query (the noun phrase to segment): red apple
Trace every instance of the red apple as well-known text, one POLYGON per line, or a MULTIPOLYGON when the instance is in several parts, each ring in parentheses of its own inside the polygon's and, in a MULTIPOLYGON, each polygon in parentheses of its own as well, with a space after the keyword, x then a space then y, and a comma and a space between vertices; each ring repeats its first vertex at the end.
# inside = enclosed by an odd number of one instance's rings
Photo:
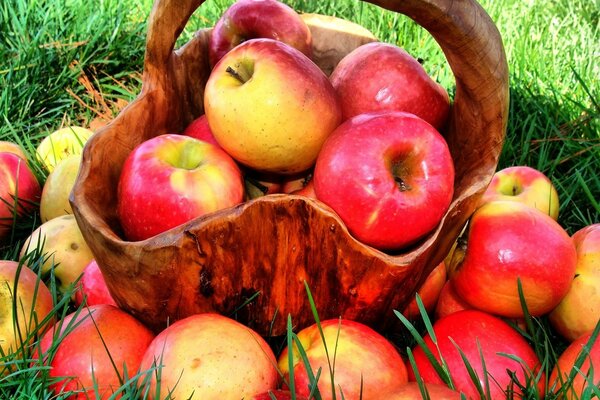
POLYGON ((524 296, 529 312, 532 316, 540 316, 551 311, 569 291, 576 268, 577 255, 574 243, 567 233, 554 219, 540 211, 519 202, 509 201, 493 201, 484 205, 475 212, 470 221, 465 255, 451 278, 457 294, 473 307, 497 315, 512 318, 522 318, 524 315, 518 291, 518 280, 520 279, 524 296))
POLYGON ((117 210, 126 238, 133 241, 144 240, 202 215, 238 204, 243 200, 244 190, 241 172, 233 159, 221 149, 209 143, 182 135, 164 134, 143 142, 134 149, 126 160, 121 173, 118 189, 118 201, 117 210))
POLYGON ((80 287, 75 293, 74 300, 77 307, 84 302, 88 306, 100 304, 107 304, 117 306, 115 301, 109 291, 102 273, 96 261, 92 260, 84 269, 80 281, 80 287))
POLYGON ((68 315, 44 335, 40 342, 40 350, 44 360, 44 364, 50 367, 49 374, 52 383, 49 388, 56 394, 73 391, 70 399, 87 399, 91 397, 99 399, 113 398, 112 394, 122 386, 123 382, 137 375, 142 357, 155 335, 140 322, 124 311, 111 305, 96 305, 68 315))
POLYGON ((559 304, 549 315, 550 322, 557 332, 570 341, 574 340, 586 333, 591 332, 600 320, 600 222, 585 227, 579 230, 572 236, 577 252, 577 264, 573 281, 569 291, 559 304))
MULTIPOLYGON (((365 325, 351 320, 332 319, 320 322, 325 343, 316 324, 301 330, 297 336, 301 345, 305 351, 314 375, 321 369, 318 387, 322 400, 332 399, 334 389, 337 398, 358 399, 361 393, 363 400, 380 399, 382 393, 394 391, 407 382, 407 372, 404 362, 392 344, 382 335, 365 325), (335 366, 333 382, 329 373, 330 369, 325 345, 332 364, 335 359, 335 366)), ((295 391, 301 396, 308 396, 310 392, 310 380, 305 365, 300 357, 298 348, 295 343, 292 350, 295 391)), ((286 379, 289 377, 289 348, 285 348, 279 357, 278 364, 286 379)))
POLYGON ((296 11, 282 2, 275 0, 238 0, 224 12, 213 28, 209 42, 209 59, 211 66, 215 65, 225 54, 243 42, 256 38, 268 38, 281 41, 295 48, 310 58, 312 57, 312 38, 310 30, 304 21, 296 11))
MULTIPOLYGON (((435 322, 433 328, 437 341, 439 352, 428 334, 424 338, 425 345, 432 353, 437 361, 440 362, 440 356, 445 360, 456 390, 465 393, 468 398, 476 399, 480 398, 475 385, 471 379, 457 347, 463 352, 469 363, 477 374, 484 393, 488 388, 491 395, 490 400, 508 398, 505 392, 511 388, 517 397, 521 393, 518 386, 513 384, 508 371, 512 371, 522 385, 526 384, 527 371, 537 372, 540 367, 540 362, 533 349, 521 335, 503 320, 486 313, 475 310, 464 310, 449 315, 435 322), (485 367, 488 375, 484 376, 483 364, 481 360, 482 355, 485 362, 485 367), (518 357, 524 365, 507 356, 518 357)), ((416 366, 421 377, 425 382, 439 384, 443 383, 427 357, 422 347, 418 346, 413 350, 416 366)), ((538 386, 539 393, 544 394, 543 376, 538 386)), ((408 372, 412 380, 416 379, 411 367, 408 372)))
POLYGON ((445 283, 439 295, 435 310, 435 320, 442 318, 455 312, 469 309, 473 309, 473 307, 457 295, 452 283, 452 279, 445 282, 445 283))
MULTIPOLYGON (((432 270, 416 293, 419 295, 427 312, 432 313, 435 308, 442 290, 445 285, 447 276, 445 263, 442 262, 432 270)), ((416 320, 422 318, 417 303, 416 298, 413 298, 409 304, 405 308, 402 313, 408 320, 416 320)))
POLYGON ((560 356, 550 376, 549 383, 550 387, 553 392, 563 394, 557 398, 570 400, 573 399, 583 399, 583 392, 587 389, 589 391, 592 386, 600 387, 600 339, 598 338, 585 350, 586 354, 585 359, 582 365, 575 369, 575 364, 577 359, 584 350, 591 338, 591 333, 587 333, 574 340, 563 352, 560 356), (571 373, 574 373, 574 379, 570 383, 568 378, 571 373))
POLYGON ((421 119, 409 113, 388 111, 362 114, 345 121, 330 135, 321 150, 314 171, 314 184, 317 198, 337 212, 352 234, 359 240, 378 249, 395 250, 411 245, 431 232, 439 223, 449 206, 453 195, 454 173, 453 161, 444 138, 430 125, 421 119))
POLYGON ((303 396, 298 396, 292 397, 291 391, 283 390, 275 390, 262 393, 258 394, 252 397, 252 400, 274 400, 272 399, 281 400, 308 400, 308 398, 303 396))
POLYGON ((495 200, 501 200, 518 201, 535 208, 549 215, 555 220, 558 218, 559 206, 558 194, 554 186, 549 178, 545 174, 538 170, 527 166, 513 166, 497 171, 494 175, 481 200, 482 204, 495 200))
POLYGON ((213 69, 206 84, 204 100, 205 111, 209 124, 218 143, 235 159, 247 167, 261 172, 288 175, 300 173, 312 167, 325 139, 341 122, 341 111, 337 95, 326 75, 306 56, 294 48, 282 42, 270 39, 251 39, 236 47, 224 56, 213 69))
POLYGON ((190 123, 185 129, 182 134, 188 136, 207 142, 220 147, 213 134, 211 130, 207 120, 206 115, 203 114, 190 123))
POLYGON ((363 113, 375 111, 403 111, 415 114, 431 124, 438 130, 442 130, 446 123, 450 106, 449 97, 445 89, 431 78, 420 63, 402 48, 391 44, 380 42, 372 42, 361 46, 348 54, 341 60, 332 73, 330 79, 341 99, 344 120, 363 113))
POLYGON ((234 320, 221 315, 208 313, 192 315, 174 323, 157 335, 144 356, 141 366, 142 371, 158 368, 144 384, 143 390, 148 390, 149 399, 164 399, 168 392, 170 398, 183 399, 194 397, 200 399, 242 399, 277 388, 279 377, 276 367, 276 359, 268 344, 255 332, 234 320), (157 376, 160 376, 160 391, 157 385, 157 376))
MULTIPOLYGON (((394 391, 381 396, 381 399, 390 400, 420 400, 427 397, 422 396, 421 390, 417 382, 408 382, 407 384, 403 385, 394 391)), ((444 385, 431 383, 422 383, 430 399, 435 400, 457 400, 461 399, 460 393, 451 389, 444 385)))
POLYGON ((10 233, 16 221, 23 216, 31 213, 38 208, 42 189, 36 177, 24 159, 12 152, 0 152, 0 239, 6 238, 10 233))
POLYGON ((4 140, 0 140, 0 152, 7 152, 12 153, 18 156, 24 160, 27 160, 27 157, 21 146, 13 142, 4 140))

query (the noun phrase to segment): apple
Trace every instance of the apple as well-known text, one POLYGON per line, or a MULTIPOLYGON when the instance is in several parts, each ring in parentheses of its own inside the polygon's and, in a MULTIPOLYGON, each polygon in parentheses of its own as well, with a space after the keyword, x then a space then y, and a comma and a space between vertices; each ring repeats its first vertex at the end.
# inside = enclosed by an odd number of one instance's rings
POLYGON ((59 282, 58 289, 64 295, 80 277, 84 269, 94 257, 83 237, 74 215, 64 215, 52 219, 44 223, 32 232, 23 245, 20 252, 19 258, 30 266, 39 261, 41 265, 41 273, 46 274, 52 270, 54 275, 59 282))
POLYGON ((435 320, 439 319, 458 311, 471 309, 475 308, 457 295, 452 283, 452 279, 445 282, 439 295, 434 314, 435 320))
POLYGON ((291 391, 283 390, 274 390, 254 395, 251 400, 274 400, 272 399, 279 400, 308 400, 308 398, 303 396, 298 396, 292 397, 291 391))
MULTIPOLYGON (((380 398, 388 400, 420 400, 427 397, 422 396, 421 390, 417 382, 409 382, 401 386, 393 392, 387 393, 380 398)), ((437 400, 457 400, 461 399, 460 393, 444 385, 431 383, 422 383, 430 399, 437 400)))
MULTIPOLYGON (((322 400, 332 399, 334 389, 336 398, 359 399, 380 399, 381 393, 393 391, 407 382, 407 371, 403 360, 392 344, 383 336, 366 325, 351 320, 339 319, 321 321, 322 337, 319 331, 319 325, 315 324, 301 330, 297 335, 300 344, 306 353, 310 366, 314 375, 321 369, 318 386, 322 400), (333 382, 330 373, 330 365, 335 359, 335 365, 333 382)), ((308 397, 311 389, 309 375, 300 356, 298 345, 294 343, 291 354, 287 346, 280 355, 278 361, 279 369, 283 372, 285 379, 289 379, 289 356, 293 358, 293 371, 296 394, 308 397)))
POLYGON ((32 213, 37 209, 42 190, 40 184, 25 160, 11 152, 0 152, 0 239, 6 238, 10 233, 18 219, 24 216, 32 213))
POLYGON ((549 320, 554 329, 569 341, 573 341, 582 335, 592 331, 600 319, 600 222, 580 229, 572 236, 577 252, 577 263, 573 280, 570 289, 558 305, 549 315, 549 320))
POLYGON ((590 390, 592 386, 600 387, 600 339, 596 338, 595 342, 587 346, 592 334, 591 332, 581 336, 572 342, 560 355, 550 375, 549 382, 550 388, 552 392, 562 394, 558 398, 569 400, 574 399, 593 398, 583 396, 584 391, 590 390), (575 365, 577 359, 584 350, 586 355, 583 364, 576 370, 575 365), (569 383, 569 375, 574 371, 574 379, 569 383))
POLYGON ((132 378, 137 374, 143 356, 154 337, 153 333, 139 321, 119 308, 109 305, 98 305, 83 308, 66 316, 42 337, 36 357, 49 367, 50 389, 57 395, 69 392, 69 399, 112 399, 114 394, 127 380, 132 378))
POLYGON ((220 147, 213 134, 210 128, 205 113, 190 123, 184 130, 181 134, 188 136, 207 142, 220 147))
POLYGON ((481 199, 481 204, 496 200, 518 201, 538 209, 546 214, 550 215, 553 219, 558 220, 559 204, 558 194, 552 182, 545 174, 538 170, 527 166, 520 165, 505 168, 495 173, 487 189, 484 193, 481 199))
POLYGON ((243 42, 256 38, 268 38, 283 42, 295 48, 310 58, 312 57, 312 39, 311 32, 306 23, 294 9, 277 0, 239 0, 226 9, 213 28, 209 41, 209 57, 210 65, 214 66, 225 54, 243 42))
POLYGON ((445 89, 431 78, 420 63, 402 48, 391 44, 380 42, 372 42, 360 46, 348 54, 341 60, 333 71, 330 77, 332 84, 340 96, 344 120, 364 113, 376 111, 405 111, 416 115, 428 122, 438 130, 443 130, 449 113, 450 105, 449 96, 445 89))
POLYGON ((325 139, 341 123, 341 111, 338 97, 327 77, 309 58, 294 48, 282 42, 270 39, 251 39, 237 46, 223 57, 213 69, 206 83, 204 101, 205 111, 209 124, 218 143, 235 159, 247 167, 262 172, 291 175, 305 171, 312 167, 325 139))
POLYGON ((283 185, 281 176, 273 174, 263 174, 253 170, 245 169, 244 172, 244 180, 246 195, 246 200, 249 200, 271 194, 280 193, 283 185))
POLYGON ((245 194, 241 172, 233 159, 219 147, 203 141, 177 134, 164 134, 148 140, 140 144, 130 153, 123 166, 118 186, 117 209, 126 239, 133 241, 144 240, 203 215, 241 203, 245 194))
POLYGON ((36 149, 36 156, 38 160, 45 168, 48 172, 52 172, 57 163, 71 155, 76 154, 81 154, 85 144, 93 132, 85 128, 77 126, 71 126, 54 131, 44 138, 39 144, 36 149))
POLYGON ((27 157, 21 146, 13 142, 4 140, 0 140, 0 152, 7 152, 12 153, 18 156, 22 159, 27 161, 27 157))
POLYGON ((383 111, 358 115, 345 121, 328 137, 319 154, 315 167, 313 180, 316 197, 329 206, 338 214, 351 233, 363 243, 382 250, 397 250, 412 244, 427 235, 437 226, 449 207, 453 195, 454 175, 453 161, 444 138, 428 123, 412 114, 396 111, 383 111))
POLYGON ((0 348, 3 359, 0 363, 0 370, 4 369, 5 357, 25 348, 35 336, 42 333, 48 324, 52 323, 53 298, 50 291, 37 274, 26 266, 10 260, 0 260, 0 348))
POLYGON ((149 399, 164 399, 167 394, 172 398, 238 400, 271 390, 275 390, 279 380, 275 356, 266 341, 254 331, 232 319, 218 314, 206 313, 190 316, 175 322, 158 334, 147 350, 141 363, 141 371, 153 371, 141 384, 143 391, 149 394, 149 399), (160 389, 156 384, 160 378, 160 389))
MULTIPOLYGON (((416 293, 420 296, 426 311, 429 313, 433 313, 438 302, 438 299, 442 290, 445 285, 447 276, 445 263, 441 262, 432 270, 416 293)), ((416 298, 413 298, 409 304, 404 309, 402 313, 408 320, 417 320, 422 318, 417 303, 416 298)))
MULTIPOLYGON (((531 371, 535 374, 540 370, 540 361, 531 346, 516 330, 499 318, 478 310, 464 310, 449 315, 436 321, 432 327, 437 339, 437 349, 428 333, 423 339, 426 346, 438 362, 443 358, 446 363, 456 390, 464 393, 469 398, 475 399, 480 398, 457 347, 462 351, 471 366, 478 376, 481 386, 491 394, 490 400, 507 398, 506 391, 510 388, 518 398, 521 392, 518 386, 512 382, 509 371, 513 372, 523 386, 526 382, 526 371, 531 371), (487 377, 484 373, 481 357, 484 358, 487 377), (518 357, 523 364, 516 361, 510 357, 518 357)), ((416 346, 413 351, 416 366, 422 380, 427 383, 444 384, 436 372, 422 347, 416 346)), ((544 394, 543 376, 538 383, 538 393, 544 394)), ((409 377, 414 381, 415 375, 413 370, 409 367, 409 377)))
POLYGON ((519 202, 509 201, 495 201, 485 204, 474 213, 470 221, 465 254, 463 260, 458 263, 456 272, 450 278, 458 295, 473 307, 494 314, 510 318, 522 318, 524 315, 518 291, 518 280, 520 279, 527 308, 532 316, 540 316, 549 312, 556 307, 569 290, 574 276, 577 260, 577 253, 573 241, 566 231, 551 217, 536 209, 519 202))
POLYGON ((72 214, 72 209, 69 201, 69 197, 76 180, 81 162, 81 155, 74 154, 58 162, 53 170, 48 176, 43 186, 40 203, 40 213, 41 221, 44 222, 62 215, 72 214))
POLYGON ((95 259, 94 259, 84 268, 79 287, 75 294, 74 299, 75 305, 78 306, 85 302, 86 306, 90 306, 100 304, 106 304, 118 306, 110 293, 103 275, 95 259))

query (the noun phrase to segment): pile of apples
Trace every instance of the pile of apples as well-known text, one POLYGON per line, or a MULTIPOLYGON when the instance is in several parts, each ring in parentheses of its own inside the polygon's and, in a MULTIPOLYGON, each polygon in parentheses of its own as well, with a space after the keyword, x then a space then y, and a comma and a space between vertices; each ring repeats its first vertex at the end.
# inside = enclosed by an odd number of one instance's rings
MULTIPOLYGON (((317 376, 321 399, 414 399, 423 397, 416 380, 423 380, 431 398, 481 397, 463 361, 466 357, 491 399, 505 398, 508 387, 519 393, 510 376, 522 383, 543 371, 533 347, 513 325, 525 330, 522 299, 532 317, 547 316, 554 329, 571 344, 559 358, 546 387, 540 377, 539 394, 559 389, 600 319, 600 223, 587 226, 570 237, 557 221, 560 201, 551 180, 538 170, 520 165, 497 172, 459 240, 443 263, 434 269, 417 293, 432 320, 435 337, 424 336, 424 346, 412 348, 414 367, 382 333, 358 322, 342 319, 327 320, 299 330, 280 351, 251 329, 224 315, 200 314, 181 319, 160 332, 153 332, 116 305, 75 221, 68 200, 81 159, 81 148, 92 132, 72 127, 51 133, 39 146, 35 155, 49 174, 42 189, 30 168, 24 153, 14 143, 0 143, 1 234, 6 238, 16 220, 39 209, 43 224, 30 235, 20 252, 20 261, 0 261, 0 308, 6 311, 0 326, 0 344, 3 354, 13 354, 22 346, 32 349, 32 361, 48 366, 54 393, 74 390, 78 398, 111 398, 125 383, 152 399, 172 398, 227 399, 309 399, 316 389, 312 384, 317 376), (57 277, 59 293, 71 294, 78 311, 57 320, 50 290, 34 270, 57 277), (443 383, 430 360, 443 357, 453 382, 453 390, 443 383)), ((205 113, 183 132, 158 136, 139 145, 125 162, 118 190, 118 211, 128 240, 143 240, 199 216, 234 205, 262 194, 293 193, 318 199, 336 211, 356 238, 377 249, 396 251, 417 242, 439 223, 452 198, 453 164, 442 134, 450 105, 447 94, 404 49, 376 42, 362 46, 342 60, 329 78, 311 61, 310 32, 294 10, 274 0, 240 0, 224 13, 212 32, 209 57, 214 66, 205 91, 205 113)), ((590 370, 590 363, 600 364, 600 341, 595 342, 569 394, 576 396, 600 381, 598 369, 590 370)), ((398 313, 400 319, 415 321, 422 317, 416 300, 398 313)))

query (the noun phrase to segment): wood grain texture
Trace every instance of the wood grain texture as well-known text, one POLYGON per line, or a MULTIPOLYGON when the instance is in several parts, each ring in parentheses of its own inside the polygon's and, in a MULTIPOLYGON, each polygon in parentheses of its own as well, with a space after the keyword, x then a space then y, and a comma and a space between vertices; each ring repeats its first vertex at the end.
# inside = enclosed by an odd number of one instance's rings
MULTIPOLYGON (((203 2, 199 0, 157 0, 150 18, 141 94, 110 124, 94 135, 85 146, 82 165, 71 198, 74 213, 117 303, 154 329, 159 330, 171 321, 196 313, 209 311, 234 316, 263 335, 279 335, 285 332, 287 315, 291 314, 294 325, 299 329, 314 322, 305 291, 304 281, 310 287, 321 319, 341 317, 358 320, 381 330, 394 325, 393 309, 403 309, 426 276, 446 255, 495 171, 504 138, 508 111, 508 74, 505 55, 497 29, 482 8, 473 0, 432 0, 372 1, 377 5, 409 16, 433 35, 445 53, 456 78, 457 90, 446 137, 456 164, 455 195, 449 210, 437 229, 416 246, 400 254, 386 254, 364 245, 353 238, 335 213, 319 201, 291 195, 271 195, 202 217, 142 242, 127 242, 123 238, 116 211, 116 190, 121 168, 129 152, 139 143, 160 134, 180 131, 202 112, 203 89, 209 74, 207 51, 208 31, 201 31, 181 49, 173 51, 175 41, 191 14, 203 2), (252 302, 240 308, 251 297, 252 302)), ((313 26, 313 34, 320 47, 342 33, 313 26)))

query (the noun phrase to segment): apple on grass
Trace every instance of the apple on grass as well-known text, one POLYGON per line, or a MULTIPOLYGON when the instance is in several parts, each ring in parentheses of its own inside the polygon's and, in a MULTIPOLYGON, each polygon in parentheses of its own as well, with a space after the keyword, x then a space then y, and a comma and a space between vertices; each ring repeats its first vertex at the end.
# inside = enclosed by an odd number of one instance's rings
POLYGON ((463 259, 457 265, 454 273, 450 279, 458 296, 475 308, 508 318, 520 318, 524 316, 518 289, 518 282, 520 279, 524 297, 529 313, 533 316, 542 316, 556 307, 569 290, 576 269, 577 255, 574 243, 565 230, 551 217, 536 209, 519 202, 509 201, 493 201, 484 205, 475 212, 470 220, 465 254, 463 259))
POLYGON ((294 48, 282 42, 270 39, 251 39, 239 45, 225 55, 212 70, 205 88, 204 107, 209 124, 216 139, 226 152, 246 167, 261 172, 288 175, 300 173, 312 167, 325 139, 341 123, 341 111, 338 97, 326 75, 306 56, 294 48))
POLYGON ((416 294, 420 296, 422 303, 428 314, 434 312, 441 292, 447 281, 446 267, 443 261, 432 270, 423 283, 418 289, 415 295, 415 296, 402 312, 403 316, 410 320, 416 320, 421 319, 421 314, 416 299, 416 294))
POLYGON ((286 43, 304 54, 311 59, 312 55, 312 38, 310 30, 304 21, 296 11, 287 5, 277 0, 239 0, 226 9, 213 28, 209 41, 209 57, 210 65, 214 66, 225 54, 243 42, 256 38, 268 38, 286 43))
POLYGON ((34 359, 40 359, 43 365, 50 367, 48 372, 51 383, 49 388, 56 394, 69 393, 68 399, 103 399, 116 398, 112 395, 122 387, 124 383, 136 376, 143 356, 154 337, 153 333, 139 321, 119 308, 109 305, 97 305, 83 308, 65 317, 43 336, 34 359))
POLYGON ((0 240, 9 236, 17 221, 25 215, 29 215, 37 209, 42 190, 40 184, 25 160, 12 152, 0 152, 0 240))
MULTIPOLYGON (((508 324, 499 318, 478 310, 464 310, 449 315, 436 321, 432 327, 438 341, 435 345, 428 333, 423 339, 425 347, 430 351, 439 364, 444 359, 456 390, 464 393, 468 398, 475 399, 481 398, 476 384, 472 381, 462 356, 463 354, 477 375, 478 384, 485 393, 489 390, 490 396, 489 400, 506 399, 508 390, 514 390, 513 394, 519 398, 521 391, 511 377, 513 373, 520 384, 525 385, 528 377, 534 379, 540 368, 541 364, 534 350, 520 334, 508 324), (521 361, 515 361, 515 357, 521 361)), ((423 347, 419 346, 412 349, 416 367, 422 380, 427 383, 443 384, 443 380, 439 377, 423 347)), ((542 376, 537 386, 538 393, 544 394, 544 377, 542 376)), ((413 382, 416 378, 413 369, 409 367, 409 377, 413 382)))
POLYGON ((244 195, 243 179, 239 168, 233 159, 219 147, 194 138, 175 134, 164 134, 148 140, 140 144, 130 153, 123 166, 118 186, 117 209, 126 239, 133 241, 144 240, 203 215, 241 203, 244 195))
POLYGON ((52 172, 58 162, 74 154, 81 154, 84 146, 87 141, 94 133, 88 129, 77 126, 72 126, 59 129, 52 132, 42 140, 36 149, 36 156, 40 163, 45 167, 48 172, 52 172))
POLYGON ((40 213, 41 221, 45 222, 62 215, 72 214, 72 209, 69 201, 69 197, 76 180, 81 162, 81 155, 76 154, 59 161, 52 172, 48 176, 43 186, 40 203, 40 213))
POLYGON ((381 399, 390 400, 418 400, 422 399, 443 400, 457 400, 461 399, 461 395, 458 391, 453 390, 446 386, 441 384, 423 382, 422 384, 427 395, 424 395, 417 382, 408 382, 394 391, 381 396, 381 399))
POLYGON ((549 320, 553 328, 567 340, 572 341, 587 333, 591 332, 600 320, 600 222, 582 228, 573 234, 572 238, 577 251, 577 263, 572 284, 566 295, 557 306, 549 315, 549 320))
POLYGON ((558 194, 552 182, 545 174, 538 170, 527 166, 511 166, 503 169, 495 173, 487 189, 484 193, 479 204, 483 204, 495 200, 500 200, 517 201, 538 209, 551 217, 555 220, 558 218, 559 206, 558 194))
POLYGON ((7 152, 12 153, 18 156, 23 160, 27 160, 27 157, 21 146, 13 142, 5 140, 0 140, 0 152, 7 152))
POLYGON ((394 391, 407 382, 407 371, 403 360, 392 344, 383 336, 366 325, 354 321, 341 319, 321 320, 322 337, 317 324, 302 329, 297 335, 299 343, 294 343, 291 355, 289 347, 285 348, 279 357, 278 364, 286 379, 290 377, 289 357, 292 356, 295 392, 299 395, 308 397, 311 390, 310 376, 300 355, 299 344, 305 352, 314 376, 321 370, 318 387, 322 399, 327 400, 335 398, 357 399, 362 395, 362 400, 380 399, 381 394, 394 391), (335 367, 332 380, 330 367, 335 359, 335 367))
POLYGON ((402 48, 391 44, 380 42, 373 42, 362 45, 345 56, 338 64, 329 78, 341 99, 343 116, 345 120, 360 114, 376 111, 403 111, 415 114, 429 123, 441 132, 445 126, 450 107, 449 96, 445 89, 431 78, 420 63, 402 48))
POLYGON ((118 306, 110 293, 101 270, 95 259, 94 258, 84 269, 79 283, 79 287, 74 296, 74 302, 77 307, 83 303, 89 306, 100 304, 106 304, 118 306))
POLYGON ((193 315, 175 322, 158 334, 148 348, 141 363, 141 371, 150 371, 150 376, 140 378, 141 390, 148 394, 150 399, 164 399, 167 394, 176 399, 227 400, 236 400, 248 398, 277 388, 279 377, 275 356, 266 341, 254 331, 234 320, 218 314, 205 313, 193 315))
POLYGON ((447 144, 442 136, 429 124, 415 115, 397 111, 383 111, 358 115, 344 122, 328 137, 319 154, 315 167, 313 180, 316 197, 329 206, 340 216, 352 235, 365 244, 383 250, 397 250, 413 244, 431 232, 439 223, 449 207, 453 196, 454 166, 447 144))

